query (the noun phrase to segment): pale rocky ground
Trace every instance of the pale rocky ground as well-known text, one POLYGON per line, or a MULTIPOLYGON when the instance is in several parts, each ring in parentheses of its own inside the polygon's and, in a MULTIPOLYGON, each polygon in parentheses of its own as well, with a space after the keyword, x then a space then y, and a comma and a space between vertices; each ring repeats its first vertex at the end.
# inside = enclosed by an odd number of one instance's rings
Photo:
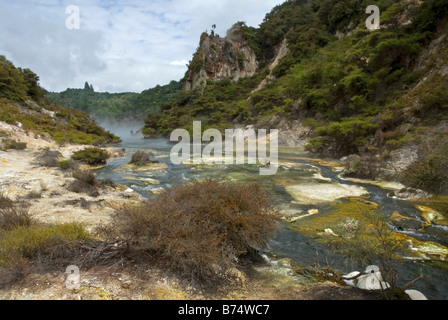
MULTIPOLYGON (((65 173, 57 168, 49 168, 36 164, 36 156, 40 150, 47 148, 60 151, 65 159, 69 159, 73 152, 84 149, 84 145, 70 145, 60 146, 52 141, 34 137, 32 133, 28 136, 21 128, 0 122, 0 130, 11 133, 10 138, 27 143, 27 149, 19 151, 14 150, 0 151, 0 192, 9 197, 15 199, 26 196, 31 192, 40 193, 42 197, 31 200, 30 212, 39 220, 50 223, 81 222, 85 224, 88 229, 107 223, 110 215, 113 211, 113 205, 118 202, 128 201, 130 199, 138 200, 138 196, 123 192, 123 188, 112 188, 102 189, 99 197, 93 198, 85 194, 80 194, 68 191, 66 187, 70 181, 74 180, 69 173, 65 173), (78 203, 82 199, 94 202, 90 209, 82 209, 78 203)), ((116 148, 109 148, 109 152, 117 154, 116 148)))

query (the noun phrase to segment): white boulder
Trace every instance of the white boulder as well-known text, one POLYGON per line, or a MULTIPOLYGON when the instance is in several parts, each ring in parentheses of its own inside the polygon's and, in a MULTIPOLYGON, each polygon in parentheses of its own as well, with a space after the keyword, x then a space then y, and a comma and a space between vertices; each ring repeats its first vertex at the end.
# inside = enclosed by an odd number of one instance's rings
POLYGON ((424 294, 419 291, 415 290, 405 290, 405 292, 411 299, 412 300, 428 300, 424 294))
POLYGON ((359 271, 354 271, 348 274, 343 277, 345 282, 349 285, 354 286, 360 289, 367 290, 379 290, 387 288, 391 286, 383 280, 381 273, 378 266, 372 265, 373 266, 368 266, 361 276, 359 271))
POLYGON ((360 276, 357 280, 357 287, 364 290, 378 290, 385 289, 389 287, 389 284, 386 282, 384 282, 380 271, 378 266, 373 265, 367 267, 364 273, 366 273, 364 275, 360 276))

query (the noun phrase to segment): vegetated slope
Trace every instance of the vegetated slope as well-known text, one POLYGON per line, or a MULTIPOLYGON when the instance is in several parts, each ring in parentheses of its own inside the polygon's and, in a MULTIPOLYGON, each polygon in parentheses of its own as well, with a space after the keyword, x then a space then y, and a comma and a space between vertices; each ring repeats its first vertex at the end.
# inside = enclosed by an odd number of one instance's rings
POLYGON ((99 119, 116 120, 130 120, 128 121, 138 120, 150 113, 156 112, 160 111, 162 105, 176 98, 181 89, 181 83, 176 81, 172 81, 168 84, 163 86, 158 85, 154 88, 146 90, 140 93, 121 93, 95 92, 92 85, 90 85, 86 82, 84 89, 68 89, 61 93, 49 92, 45 95, 51 102, 85 111, 94 117, 99 119))
POLYGON ((248 27, 242 22, 243 42, 251 47, 256 54, 258 69, 255 75, 234 81, 230 78, 216 81, 209 65, 227 63, 221 57, 222 48, 202 48, 206 35, 202 35, 200 45, 193 58, 186 76, 193 78, 192 73, 207 71, 206 86, 182 92, 177 100, 159 113, 147 116, 144 134, 149 135, 167 135, 175 128, 191 128, 193 120, 202 120, 204 130, 211 127, 221 129, 231 126, 255 124, 258 128, 288 128, 287 123, 298 123, 308 126, 312 133, 307 149, 324 156, 339 157, 359 153, 369 166, 358 165, 362 172, 354 168, 353 173, 363 176, 373 176, 378 173, 376 163, 383 167, 389 162, 395 166, 388 166, 388 175, 400 172, 413 160, 418 159, 418 147, 430 145, 435 132, 446 134, 448 119, 448 94, 446 89, 448 69, 448 47, 447 28, 448 0, 402 1, 395 0, 375 1, 290 0, 276 7, 267 15, 259 28, 248 27), (367 5, 377 4, 381 12, 381 29, 369 32, 365 23, 369 15, 365 13, 367 5), (413 156, 407 158, 402 167, 397 164, 407 146, 413 150, 413 156))
POLYGON ((4 56, 0 56, 0 120, 10 124, 20 125, 24 130, 45 137, 49 137, 60 143, 66 142, 70 142, 82 144, 92 144, 97 145, 118 142, 119 138, 115 136, 101 127, 86 113, 82 111, 60 106, 54 103, 50 103, 45 97, 45 90, 38 85, 39 77, 29 69, 22 69, 16 67, 9 61, 4 56))

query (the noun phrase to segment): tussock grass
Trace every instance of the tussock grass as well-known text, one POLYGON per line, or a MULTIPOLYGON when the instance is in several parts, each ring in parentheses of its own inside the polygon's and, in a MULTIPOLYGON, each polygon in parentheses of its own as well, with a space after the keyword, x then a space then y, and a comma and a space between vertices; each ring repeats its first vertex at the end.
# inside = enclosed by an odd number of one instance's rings
POLYGON ((39 223, 31 216, 26 205, 21 202, 15 202, 5 196, 0 194, 0 287, 7 286, 22 278, 34 269, 45 270, 59 269, 64 266, 71 264, 75 261, 79 260, 80 252, 84 243, 94 240, 88 231, 79 223, 69 223, 50 225, 39 223))

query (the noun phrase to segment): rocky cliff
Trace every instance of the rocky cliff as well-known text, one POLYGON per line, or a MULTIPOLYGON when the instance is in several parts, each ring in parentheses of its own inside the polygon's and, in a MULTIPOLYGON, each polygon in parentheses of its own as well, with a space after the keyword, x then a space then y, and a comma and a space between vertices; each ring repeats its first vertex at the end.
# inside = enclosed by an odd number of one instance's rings
POLYGON ((256 55, 254 51, 248 44, 244 36, 243 28, 244 24, 240 22, 236 24, 229 30, 224 38, 214 34, 203 33, 201 36, 199 47, 190 64, 184 80, 184 90, 188 91, 198 88, 205 88, 207 80, 217 81, 219 80, 228 79, 235 82, 242 78, 250 77, 256 74, 258 67, 258 63, 256 55))

